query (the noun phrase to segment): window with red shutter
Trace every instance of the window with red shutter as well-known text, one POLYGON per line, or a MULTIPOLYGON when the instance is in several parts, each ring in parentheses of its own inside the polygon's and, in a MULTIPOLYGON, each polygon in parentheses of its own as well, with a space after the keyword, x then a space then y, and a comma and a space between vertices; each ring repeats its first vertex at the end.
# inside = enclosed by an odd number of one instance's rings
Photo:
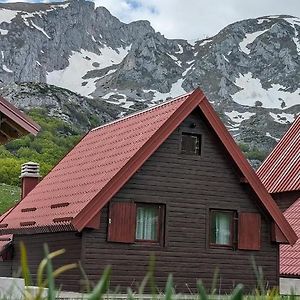
POLYGON ((165 213, 164 205, 148 203, 120 202, 114 202, 110 204, 109 210, 108 231, 108 236, 107 240, 111 242, 130 243, 148 243, 163 244, 164 230, 164 211, 165 213))
POLYGON ((238 228, 238 249, 245 250, 260 250, 261 242, 261 218, 260 214, 256 213, 240 213, 239 215, 238 228))
POLYGON ((135 203, 131 202, 114 202, 110 204, 109 211, 108 237, 108 241, 114 242, 129 243, 134 243, 135 239, 135 234, 136 212, 136 207, 135 203))

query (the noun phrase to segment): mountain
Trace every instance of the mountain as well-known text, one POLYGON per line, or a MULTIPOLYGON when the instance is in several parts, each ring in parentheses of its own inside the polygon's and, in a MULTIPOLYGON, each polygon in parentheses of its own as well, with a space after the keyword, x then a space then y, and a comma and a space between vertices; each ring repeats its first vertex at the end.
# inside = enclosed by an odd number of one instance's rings
POLYGON ((0 93, 10 99, 21 108, 45 107, 50 115, 55 115, 72 124, 81 124, 80 118, 73 116, 83 114, 85 122, 81 127, 85 130, 96 124, 89 121, 89 115, 100 124, 106 121, 140 109, 146 108, 160 102, 192 90, 198 86, 202 88, 234 137, 239 143, 246 144, 249 149, 269 152, 300 110, 300 19, 292 16, 269 16, 245 20, 229 25, 213 37, 192 43, 181 39, 168 39, 153 29, 148 21, 138 21, 127 24, 121 22, 102 7, 95 8, 94 3, 82 0, 75 0, 62 3, 48 4, 11 3, 0 4, 0 93), (40 94, 40 90, 48 92, 40 94))

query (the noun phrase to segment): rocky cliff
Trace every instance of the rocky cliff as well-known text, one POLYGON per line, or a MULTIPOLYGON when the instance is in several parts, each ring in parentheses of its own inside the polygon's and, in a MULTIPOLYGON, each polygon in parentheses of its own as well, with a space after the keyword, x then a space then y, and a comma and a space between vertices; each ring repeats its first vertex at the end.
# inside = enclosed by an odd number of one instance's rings
MULTIPOLYGON (((1 94, 11 99, 21 108, 46 106, 50 114, 58 115, 73 123, 71 109, 64 110, 65 104, 76 103, 72 108, 79 112, 83 110, 85 115, 101 115, 99 123, 150 106, 168 98, 182 94, 200 86, 204 91, 237 141, 269 152, 300 110, 300 19, 292 16, 269 16, 241 21, 228 26, 213 37, 192 43, 185 40, 170 40, 154 30, 148 21, 139 21, 126 24, 121 22, 102 7, 95 8, 93 3, 81 0, 74 0, 69 2, 50 4, 30 4, 20 3, 0 4, 0 74, 1 94), (64 89, 58 98, 50 96, 52 88, 50 84, 64 89), (37 85, 47 89, 48 95, 33 93, 30 88, 37 92, 37 85), (64 93, 69 93, 65 89, 72 91, 72 100, 64 93)), ((88 128, 91 124, 87 121, 83 128, 88 128)))

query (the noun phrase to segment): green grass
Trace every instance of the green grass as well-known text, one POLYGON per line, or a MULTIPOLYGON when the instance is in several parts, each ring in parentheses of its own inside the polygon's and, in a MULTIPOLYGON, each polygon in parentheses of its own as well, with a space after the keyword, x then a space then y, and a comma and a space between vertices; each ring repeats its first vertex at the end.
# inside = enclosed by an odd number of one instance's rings
POLYGON ((0 200, 1 198, 0 205, 0 214, 4 213, 7 210, 18 202, 20 198, 20 188, 18 187, 8 185, 1 183, 0 184, 0 200))

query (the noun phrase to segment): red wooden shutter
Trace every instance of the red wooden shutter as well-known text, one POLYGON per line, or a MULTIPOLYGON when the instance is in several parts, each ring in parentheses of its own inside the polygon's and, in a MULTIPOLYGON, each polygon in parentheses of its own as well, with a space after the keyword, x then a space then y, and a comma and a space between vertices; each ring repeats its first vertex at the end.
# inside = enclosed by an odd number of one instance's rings
POLYGON ((136 212, 136 205, 131 202, 116 202, 110 204, 109 211, 108 237, 108 241, 116 242, 129 243, 133 243, 135 240, 135 234, 136 212))
POLYGON ((260 250, 261 230, 261 218, 260 214, 256 213, 240 213, 239 215, 238 230, 238 249, 249 250, 260 250))

